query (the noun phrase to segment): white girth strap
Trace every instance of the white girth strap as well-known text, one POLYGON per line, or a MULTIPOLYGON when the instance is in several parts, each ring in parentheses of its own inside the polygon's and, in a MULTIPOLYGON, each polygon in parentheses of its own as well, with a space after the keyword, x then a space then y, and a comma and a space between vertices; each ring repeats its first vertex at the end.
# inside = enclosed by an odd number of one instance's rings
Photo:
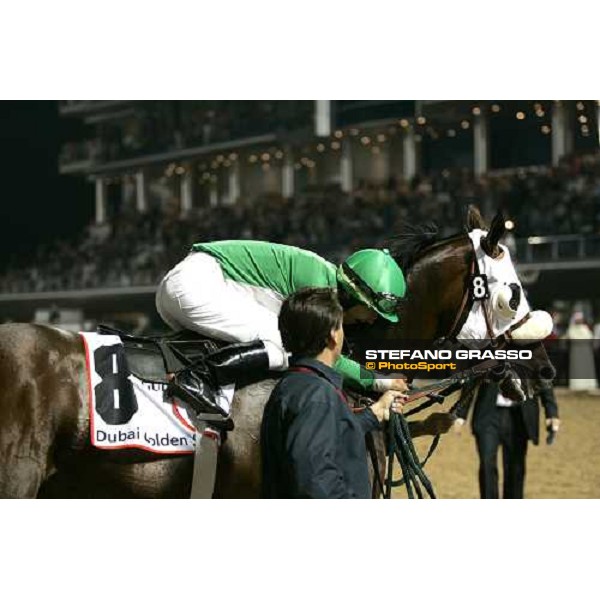
POLYGON ((191 499, 211 499, 214 491, 218 458, 218 454, 221 440, 219 432, 209 427, 205 421, 195 420, 194 424, 197 429, 197 437, 194 458, 193 474, 191 494, 191 499))

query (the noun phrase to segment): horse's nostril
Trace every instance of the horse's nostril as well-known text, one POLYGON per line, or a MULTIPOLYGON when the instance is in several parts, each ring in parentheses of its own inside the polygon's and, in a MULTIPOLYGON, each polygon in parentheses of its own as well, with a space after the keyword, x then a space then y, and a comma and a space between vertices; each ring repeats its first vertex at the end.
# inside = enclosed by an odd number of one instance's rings
POLYGON ((516 311, 520 303, 521 297, 521 289, 519 285, 514 283, 509 286, 512 292, 511 297, 509 304, 510 308, 514 311, 516 311))

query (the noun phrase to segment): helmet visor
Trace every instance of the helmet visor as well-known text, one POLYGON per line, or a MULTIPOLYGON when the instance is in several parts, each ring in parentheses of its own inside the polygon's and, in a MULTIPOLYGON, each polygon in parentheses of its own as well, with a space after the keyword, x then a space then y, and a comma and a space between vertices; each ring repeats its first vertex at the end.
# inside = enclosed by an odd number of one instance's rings
POLYGON ((371 306, 381 313, 390 314, 396 314, 399 308, 403 298, 391 293, 379 292, 375 292, 346 264, 342 264, 342 270, 349 280, 360 292, 364 296, 371 306))

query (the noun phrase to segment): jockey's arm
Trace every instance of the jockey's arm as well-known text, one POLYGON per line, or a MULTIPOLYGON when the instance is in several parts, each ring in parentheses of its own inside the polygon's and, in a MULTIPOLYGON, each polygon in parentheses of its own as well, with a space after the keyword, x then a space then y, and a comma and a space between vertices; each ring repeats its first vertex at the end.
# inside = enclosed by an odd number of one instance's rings
POLYGON ((404 379, 397 379, 385 378, 373 370, 368 370, 355 361, 345 356, 341 356, 333 367, 344 377, 344 383, 352 387, 365 391, 376 391, 383 392, 392 389, 404 392, 408 389, 404 379))

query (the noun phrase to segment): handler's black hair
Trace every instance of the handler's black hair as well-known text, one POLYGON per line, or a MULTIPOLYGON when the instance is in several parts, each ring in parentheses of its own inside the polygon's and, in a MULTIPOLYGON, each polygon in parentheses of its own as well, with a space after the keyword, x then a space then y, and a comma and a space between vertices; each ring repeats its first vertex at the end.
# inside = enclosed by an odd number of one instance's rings
POLYGON ((283 303, 279 316, 279 328, 285 349, 296 358, 307 357, 315 357, 326 347, 331 331, 339 329, 343 320, 343 310, 338 298, 336 290, 329 288, 307 287, 299 290, 290 295, 283 303))

